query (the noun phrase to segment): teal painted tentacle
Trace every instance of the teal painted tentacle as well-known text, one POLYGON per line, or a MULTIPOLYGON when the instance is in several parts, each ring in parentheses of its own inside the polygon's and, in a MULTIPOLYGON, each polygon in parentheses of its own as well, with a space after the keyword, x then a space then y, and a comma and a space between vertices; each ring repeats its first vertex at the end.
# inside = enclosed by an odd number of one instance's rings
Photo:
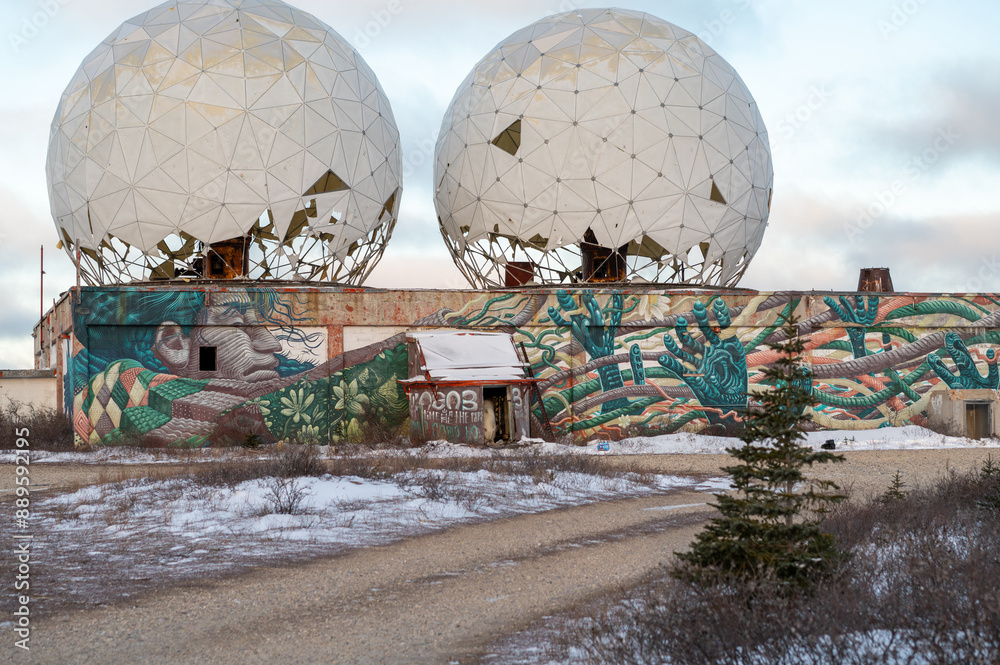
POLYGON ((646 381, 641 349, 637 344, 633 344, 630 348, 629 357, 630 355, 630 364, 632 369, 633 385, 644 385, 646 381))
POLYGON ((984 343, 995 344, 1000 344, 1000 331, 992 330, 991 331, 987 331, 983 334, 972 337, 966 340, 967 346, 973 346, 984 343))
POLYGON ((634 403, 605 413, 604 411, 599 415, 583 421, 579 421, 573 424, 573 430, 580 430, 587 429, 601 425, 616 419, 624 415, 628 415, 634 412, 640 412, 652 405, 663 400, 662 396, 654 396, 640 399, 634 403))
POLYGON ((833 340, 817 348, 817 350, 829 350, 850 352, 853 353, 853 347, 851 343, 843 340, 833 340))
POLYGON ((868 355, 865 340, 867 332, 867 328, 861 328, 851 327, 846 329, 849 337, 852 352, 855 358, 860 358, 868 355))
POLYGON ((995 352, 992 348, 987 350, 988 371, 985 378, 980 372, 965 343, 955 332, 946 333, 944 348, 955 364, 958 373, 952 373, 936 353, 928 355, 928 361, 935 372, 951 389, 995 389, 1000 388, 1000 374, 997 369, 995 352))
POLYGON ((767 327, 748 343, 744 347, 744 353, 749 352, 754 350, 785 323, 790 315, 793 308, 793 303, 789 302, 781 311, 773 324, 767 327))
POLYGON ((975 311, 963 304, 950 301, 936 300, 938 301, 928 301, 902 306, 893 310, 887 314, 884 320, 887 321, 914 316, 919 316, 931 314, 952 314, 970 321, 977 321, 981 318, 975 311))
POLYGON ((556 351, 554 347, 550 345, 540 342, 548 333, 544 333, 538 336, 538 341, 534 343, 525 344, 525 348, 533 348, 541 350, 542 354, 541 363, 537 366, 533 364, 536 374, 541 368, 550 367, 558 371, 560 368, 554 362, 556 351))
POLYGON ((895 327, 876 326, 869 329, 870 332, 877 333, 888 334, 899 338, 911 343, 917 341, 918 337, 905 328, 895 327))
POLYGON ((878 312, 879 297, 874 295, 868 296, 867 301, 859 294, 854 296, 853 305, 846 296, 840 296, 840 306, 830 295, 823 298, 824 302, 843 322, 856 325, 846 329, 851 345, 854 358, 861 358, 868 355, 865 340, 867 328, 875 322, 878 312))
POLYGON ((618 309, 621 315, 627 314, 631 312, 636 309, 639 304, 639 300, 637 297, 626 309, 622 304, 618 309))
POLYGON ((488 300, 477 314, 463 317, 456 316, 454 321, 450 322, 458 325, 468 325, 484 316, 496 303, 508 300, 520 294, 516 293, 503 294, 505 295, 496 296, 488 300))
POLYGON ((962 302, 966 303, 971 306, 982 312, 982 313, 987 315, 992 313, 991 311, 982 306, 977 303, 972 299, 962 298, 962 302))
MULTIPOLYGON (((624 387, 624 383, 620 369, 614 365, 606 365, 598 368, 597 371, 600 378, 601 391, 605 392, 624 387)), ((624 398, 619 398, 603 403, 601 407, 602 414, 627 407, 629 403, 628 399, 624 398)))
POLYGON ((902 378, 896 370, 890 368, 885 372, 894 385, 914 403, 920 400, 921 396, 902 380, 902 378))
MULTIPOLYGON (((669 335, 664 335, 664 344, 667 352, 658 358, 658 363, 673 374, 690 388, 702 406, 715 408, 707 410, 707 416, 712 424, 722 423, 722 416, 716 411, 745 410, 747 402, 748 374, 744 347, 735 335, 722 340, 716 330, 709 325, 708 314, 704 305, 697 301, 693 307, 693 315, 704 337, 705 343, 694 339, 688 330, 687 321, 684 317, 678 318, 675 325, 675 334, 680 344, 675 343, 669 335)), ((719 299, 712 304, 718 323, 731 323, 731 317, 725 302, 719 299)))
MULTIPOLYGON (((548 307, 549 318, 558 326, 568 327, 573 338, 581 344, 592 360, 614 355, 617 329, 621 321, 621 312, 625 297, 620 293, 612 294, 606 318, 605 313, 591 292, 582 293, 583 306, 587 313, 581 315, 573 299, 566 290, 560 290, 557 294, 557 301, 561 309, 568 314, 569 320, 555 307, 548 307)), ((619 368, 615 365, 607 365, 597 368, 603 390, 610 390, 625 386, 619 368)), ((601 410, 607 412, 623 408, 629 404, 628 399, 622 398, 605 403, 601 410)))
MULTIPOLYGON (((897 371, 890 366, 884 373, 914 404, 922 397, 904 382, 897 371)), ((891 347, 892 336, 889 332, 882 332, 882 344, 883 352, 891 347)))
POLYGON ((656 328, 640 334, 631 335, 622 339, 623 343, 627 344, 648 339, 651 337, 658 335, 662 335, 666 329, 664 328, 656 328))
POLYGON ((604 327, 604 333, 603 346, 611 345, 613 348, 616 333, 619 326, 620 326, 623 314, 624 296, 620 293, 614 293, 610 299, 611 308, 604 308, 602 313, 608 317, 604 327))
MULTIPOLYGON (((850 409, 858 409, 876 406, 899 394, 900 390, 895 384, 867 396, 851 397, 844 397, 823 391, 814 386, 813 394, 817 401, 827 405, 850 409)), ((901 377, 901 383, 910 386, 925 375, 929 370, 929 364, 925 362, 905 377, 901 377)))
POLYGON ((667 433, 673 433, 681 429, 685 425, 699 418, 707 417, 705 413, 700 411, 689 411, 670 423, 667 428, 667 433))

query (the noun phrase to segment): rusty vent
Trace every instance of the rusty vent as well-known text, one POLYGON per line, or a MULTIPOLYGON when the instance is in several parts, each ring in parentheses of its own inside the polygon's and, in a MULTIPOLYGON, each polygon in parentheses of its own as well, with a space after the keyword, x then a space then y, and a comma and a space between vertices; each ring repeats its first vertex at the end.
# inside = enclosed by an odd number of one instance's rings
POLYGON ((862 268, 860 273, 857 291, 888 293, 894 291, 889 268, 883 267, 879 268, 862 268))

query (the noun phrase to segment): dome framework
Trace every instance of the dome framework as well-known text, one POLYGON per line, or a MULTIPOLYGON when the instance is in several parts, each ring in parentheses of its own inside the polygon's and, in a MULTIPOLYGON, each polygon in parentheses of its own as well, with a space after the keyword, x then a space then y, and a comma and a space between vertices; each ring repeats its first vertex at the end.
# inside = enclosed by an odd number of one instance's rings
POLYGON ((435 152, 435 198, 441 232, 459 269, 473 285, 488 288, 533 282, 554 283, 621 281, 731 286, 737 284, 761 242, 769 212, 773 175, 767 132, 753 98, 735 70, 697 36, 648 14, 618 9, 583 9, 547 17, 510 35, 479 62, 458 89, 445 116, 435 152))
POLYGON ((89 284, 104 284, 143 279, 235 277, 363 282, 381 256, 397 218, 401 193, 401 159, 399 137, 389 102, 370 68, 345 40, 318 19, 278 0, 171 0, 125 22, 87 56, 62 95, 52 126, 46 167, 51 208, 63 248, 79 260, 81 273, 89 284))

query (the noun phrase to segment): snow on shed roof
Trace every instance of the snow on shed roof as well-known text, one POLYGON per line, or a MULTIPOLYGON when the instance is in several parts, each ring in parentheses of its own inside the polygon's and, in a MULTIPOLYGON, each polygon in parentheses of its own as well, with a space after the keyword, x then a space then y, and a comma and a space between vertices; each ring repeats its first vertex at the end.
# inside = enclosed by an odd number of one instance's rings
POLYGON ((421 361, 420 371, 423 376, 415 376, 410 380, 443 381, 514 381, 527 379, 523 363, 516 350, 511 335, 504 333, 438 331, 410 333, 406 336, 415 342, 419 350, 421 361))

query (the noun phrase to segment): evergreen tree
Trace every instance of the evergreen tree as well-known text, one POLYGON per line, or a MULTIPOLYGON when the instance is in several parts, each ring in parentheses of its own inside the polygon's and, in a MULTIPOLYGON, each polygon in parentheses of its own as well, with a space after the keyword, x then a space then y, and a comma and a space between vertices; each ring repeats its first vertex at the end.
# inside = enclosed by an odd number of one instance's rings
POLYGON ((760 408, 747 414, 742 439, 745 445, 726 449, 739 463, 722 469, 730 476, 734 492, 715 494, 721 516, 713 519, 696 537, 690 552, 676 554, 682 563, 675 568, 675 576, 696 581, 709 581, 720 576, 742 578, 772 576, 783 582, 806 588, 816 579, 830 571, 839 556, 835 538, 821 531, 820 523, 831 505, 846 498, 832 481, 805 478, 804 467, 819 463, 843 461, 843 456, 802 446, 802 425, 812 419, 805 409, 813 405, 810 370, 799 361, 804 349, 793 316, 785 324, 786 340, 769 345, 780 357, 764 371, 765 382, 773 387, 760 396, 760 408))

